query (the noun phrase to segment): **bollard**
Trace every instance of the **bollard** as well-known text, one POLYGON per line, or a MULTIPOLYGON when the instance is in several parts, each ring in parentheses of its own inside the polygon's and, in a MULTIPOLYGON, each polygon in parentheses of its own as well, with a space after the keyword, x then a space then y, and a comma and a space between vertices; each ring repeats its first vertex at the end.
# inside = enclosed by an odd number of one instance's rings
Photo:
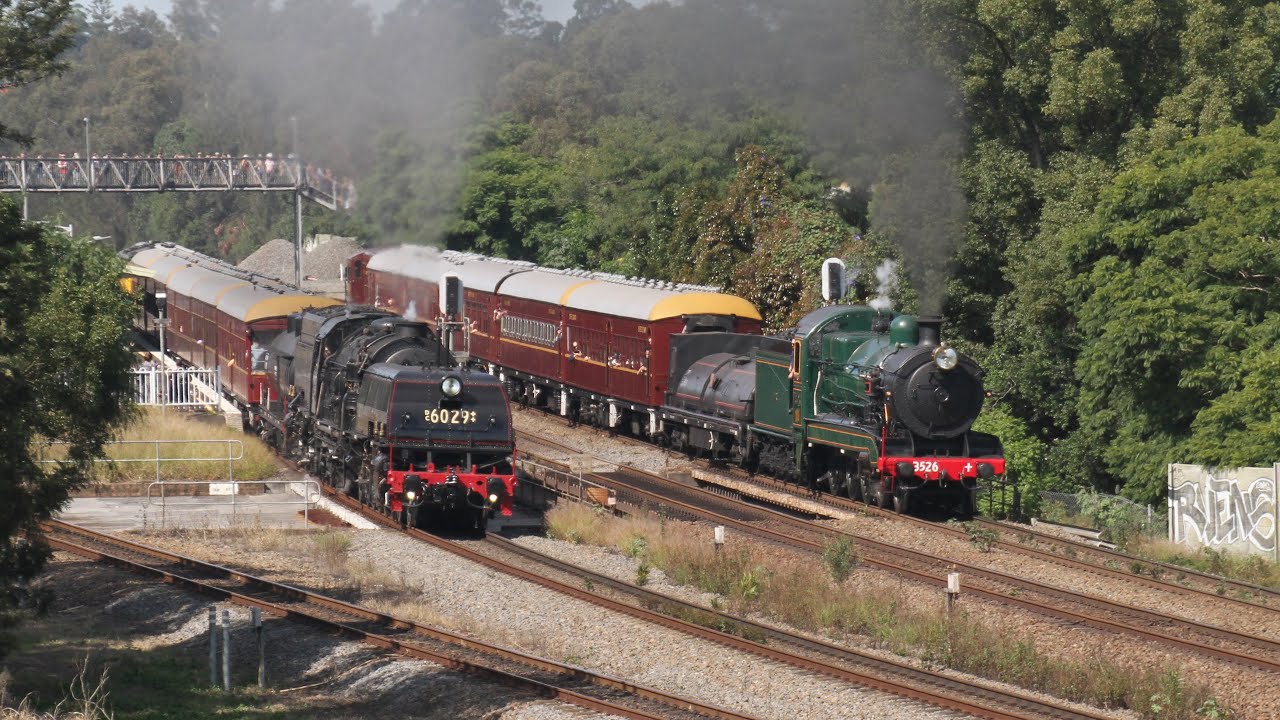
POLYGON ((257 681, 260 688, 265 688, 265 642, 260 608, 252 608, 252 621, 257 642, 258 660, 258 672, 257 681))
POLYGON ((714 535, 713 540, 715 551, 717 556, 721 553, 725 540, 725 526, 716 526, 714 529, 714 535))
POLYGON ((229 692, 231 688, 230 667, 230 656, 231 652, 230 633, 230 625, 229 610, 224 609, 222 615, 223 630, 222 657, 223 689, 229 692))
POLYGON ((956 572, 952 572, 948 574, 946 593, 946 608, 949 615, 953 612, 960 593, 960 573, 956 572))
POLYGON ((215 606, 210 606, 208 610, 209 638, 210 687, 217 687, 217 611, 215 606))

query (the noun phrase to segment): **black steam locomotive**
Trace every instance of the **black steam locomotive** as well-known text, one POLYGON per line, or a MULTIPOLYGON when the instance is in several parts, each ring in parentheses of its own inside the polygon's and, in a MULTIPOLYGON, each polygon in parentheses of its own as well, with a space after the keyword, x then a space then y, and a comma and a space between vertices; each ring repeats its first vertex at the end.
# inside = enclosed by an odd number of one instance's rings
POLYGON ((391 513, 407 526, 429 525, 438 520, 462 521, 481 535, 492 513, 511 514, 515 483, 514 436, 507 400, 500 382, 491 375, 462 369, 429 326, 370 308, 339 306, 304 310, 289 316, 285 330, 261 351, 272 390, 253 422, 263 437, 325 481, 373 507, 391 513))

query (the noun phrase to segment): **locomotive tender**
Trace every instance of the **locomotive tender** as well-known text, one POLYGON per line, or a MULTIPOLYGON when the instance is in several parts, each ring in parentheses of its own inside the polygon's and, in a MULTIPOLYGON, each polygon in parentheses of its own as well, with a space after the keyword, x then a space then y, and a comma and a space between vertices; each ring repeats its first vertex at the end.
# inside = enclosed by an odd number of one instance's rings
POLYGON ((434 519, 462 522, 481 534, 493 513, 511 514, 515 484, 513 431, 504 390, 493 376, 461 368, 428 325, 406 320, 384 310, 348 307, 170 243, 130 247, 128 272, 142 289, 143 307, 138 324, 145 333, 157 329, 162 313, 168 312, 167 334, 173 353, 189 363, 218 368, 226 392, 243 413, 246 430, 256 432, 326 482, 410 525, 424 525, 434 519))
POLYGON ((760 335, 760 315, 748 301, 705 287, 669 284, 580 271, 565 271, 463 253, 402 246, 353 255, 346 269, 348 298, 433 322, 460 356, 500 377, 512 399, 597 426, 623 432, 694 453, 905 512, 918 500, 942 505, 961 513, 973 513, 977 482, 1006 472, 999 439, 970 429, 985 399, 981 368, 941 340, 941 320, 872 309, 863 305, 833 305, 810 312, 792 330, 777 336, 760 335), (463 287, 462 307, 442 308, 441 284, 457 280, 463 287))

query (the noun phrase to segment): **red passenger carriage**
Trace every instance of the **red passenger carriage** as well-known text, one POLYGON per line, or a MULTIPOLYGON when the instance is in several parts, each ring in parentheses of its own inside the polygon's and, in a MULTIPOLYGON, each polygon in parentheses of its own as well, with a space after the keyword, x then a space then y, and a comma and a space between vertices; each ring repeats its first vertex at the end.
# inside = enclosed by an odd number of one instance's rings
POLYGON ((473 362, 483 363, 505 380, 514 399, 592 421, 609 428, 629 427, 635 435, 659 433, 659 409, 667 390, 671 335, 701 332, 760 333, 760 315, 749 302, 708 287, 671 284, 582 271, 565 271, 468 254, 404 246, 352 256, 347 267, 348 299, 406 313, 411 309, 420 318, 441 326, 439 278, 454 272, 465 285, 461 347, 473 362))
POLYGON ((326 307, 343 303, 335 299, 305 293, 274 279, 245 271, 231 265, 172 244, 164 243, 145 248, 133 255, 125 272, 139 279, 143 292, 143 311, 138 323, 145 332, 159 335, 157 293, 166 293, 166 349, 192 365, 217 369, 224 389, 244 410, 267 402, 264 393, 270 393, 265 367, 255 366, 255 352, 267 346, 285 327, 288 314, 310 307, 326 307))

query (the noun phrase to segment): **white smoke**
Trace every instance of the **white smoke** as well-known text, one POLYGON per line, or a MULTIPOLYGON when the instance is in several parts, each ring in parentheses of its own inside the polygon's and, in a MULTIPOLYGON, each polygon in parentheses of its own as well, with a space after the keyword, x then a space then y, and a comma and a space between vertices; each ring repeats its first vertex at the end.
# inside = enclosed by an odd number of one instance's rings
POLYGON ((879 311, 891 309, 890 293, 895 289, 897 263, 893 260, 887 259, 876 268, 875 273, 877 281, 876 296, 868 302, 869 306, 879 311))
POLYGON ((416 300, 410 300, 403 314, 404 318, 411 321, 417 321, 416 304, 416 300))

